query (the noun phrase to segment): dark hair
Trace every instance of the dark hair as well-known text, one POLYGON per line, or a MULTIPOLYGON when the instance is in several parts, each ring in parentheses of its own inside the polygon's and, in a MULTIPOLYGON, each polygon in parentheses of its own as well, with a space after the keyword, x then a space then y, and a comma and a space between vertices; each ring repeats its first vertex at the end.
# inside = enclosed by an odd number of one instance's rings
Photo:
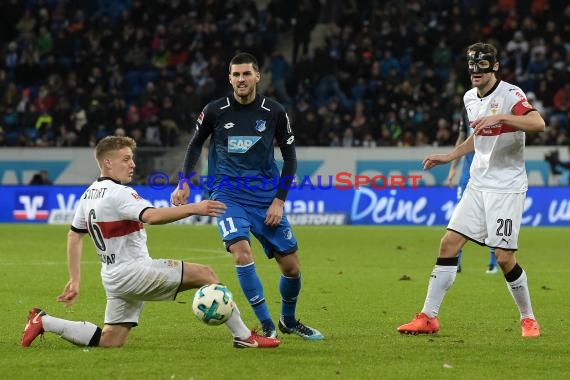
POLYGON ((253 68, 255 71, 259 71, 259 67, 256 58, 252 55, 248 53, 243 52, 235 55, 231 60, 229 64, 229 71, 231 74, 231 66, 233 65, 242 64, 246 64, 251 63, 253 68))
POLYGON ((487 54, 491 54, 496 57, 497 57, 497 50, 495 46, 488 43, 478 42, 471 45, 467 48, 467 53, 471 51, 482 52, 480 53, 487 54))

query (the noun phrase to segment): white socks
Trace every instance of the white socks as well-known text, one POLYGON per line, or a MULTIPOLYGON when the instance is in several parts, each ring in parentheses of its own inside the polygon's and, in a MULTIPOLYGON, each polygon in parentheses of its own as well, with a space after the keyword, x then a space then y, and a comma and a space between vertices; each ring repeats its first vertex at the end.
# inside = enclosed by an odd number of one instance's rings
POLYGON ((246 339, 251 336, 251 332, 245 324, 241 318, 239 309, 235 303, 234 309, 231 315, 226 324, 232 333, 233 336, 242 339, 246 339))
POLYGON ((45 314, 42 318, 43 329, 47 332, 51 332, 55 333, 64 339, 74 344, 87 347, 99 327, 90 322, 78 321, 71 321, 50 316, 45 314))
POLYGON ((435 265, 429 282, 427 294, 423 308, 422 313, 426 314, 429 318, 433 318, 438 315, 440 306, 447 291, 450 288, 454 281, 457 273, 457 265, 444 266, 440 265, 435 265))
POLYGON ((507 286, 520 312, 520 319, 529 318, 535 319, 532 308, 531 303, 527 279, 526 272, 523 270, 519 278, 512 282, 507 282, 507 286))

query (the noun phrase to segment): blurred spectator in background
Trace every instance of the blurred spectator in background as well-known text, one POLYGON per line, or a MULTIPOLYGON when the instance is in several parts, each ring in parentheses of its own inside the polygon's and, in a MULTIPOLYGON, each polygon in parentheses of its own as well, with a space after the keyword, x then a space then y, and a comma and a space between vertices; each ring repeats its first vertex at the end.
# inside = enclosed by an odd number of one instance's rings
POLYGON ((292 20, 293 28, 293 41, 292 64, 296 64, 300 55, 304 55, 308 54, 309 48, 309 44, 311 40, 311 34, 316 24, 319 17, 320 8, 320 4, 319 0, 296 0, 295 14, 292 20))
POLYGON ((43 169, 45 170, 40 170, 38 173, 34 174, 30 182, 29 181, 29 185, 51 185, 52 183, 49 178, 47 170, 43 169))

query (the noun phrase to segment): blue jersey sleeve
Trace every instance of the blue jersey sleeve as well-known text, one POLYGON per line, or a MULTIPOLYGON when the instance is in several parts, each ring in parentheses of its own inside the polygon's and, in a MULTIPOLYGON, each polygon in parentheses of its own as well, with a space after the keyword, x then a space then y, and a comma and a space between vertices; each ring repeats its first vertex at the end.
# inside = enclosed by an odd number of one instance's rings
POLYGON ((212 133, 214 129, 214 121, 215 115, 209 112, 209 105, 207 105, 198 117, 196 121, 194 133, 188 145, 182 170, 184 177, 186 177, 196 165, 200 157, 203 145, 206 140, 212 133))
POLYGON ((276 129, 276 139, 280 149, 284 162, 280 177, 280 181, 283 185, 279 187, 276 196, 277 199, 286 200, 287 195, 295 174, 297 165, 295 145, 294 142, 295 138, 293 132, 288 116, 284 110, 279 117, 276 129))

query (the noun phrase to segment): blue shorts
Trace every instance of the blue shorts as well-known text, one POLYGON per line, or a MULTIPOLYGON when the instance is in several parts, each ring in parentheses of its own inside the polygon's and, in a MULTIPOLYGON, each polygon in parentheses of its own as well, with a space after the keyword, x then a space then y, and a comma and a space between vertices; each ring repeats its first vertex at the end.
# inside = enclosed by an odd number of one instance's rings
POLYGON ((265 225, 264 221, 266 217, 267 207, 256 207, 248 206, 246 207, 226 202, 227 208, 225 213, 217 218, 218 229, 228 252, 231 245, 241 240, 245 240, 250 241, 250 231, 257 239, 261 244, 267 257, 272 259, 275 253, 285 255, 296 252, 298 248, 296 239, 286 216, 283 216, 281 222, 278 226, 269 226, 265 225))

